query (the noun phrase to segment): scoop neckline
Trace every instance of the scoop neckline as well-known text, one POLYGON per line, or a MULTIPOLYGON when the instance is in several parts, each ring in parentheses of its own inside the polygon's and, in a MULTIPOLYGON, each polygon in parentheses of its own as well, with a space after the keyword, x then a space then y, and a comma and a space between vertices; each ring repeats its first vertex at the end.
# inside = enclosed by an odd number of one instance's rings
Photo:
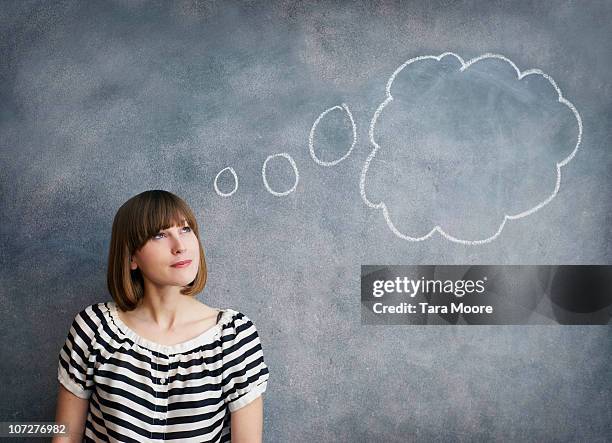
POLYGON ((186 341, 172 345, 164 345, 147 339, 139 335, 124 323, 121 319, 118 312, 118 308, 115 302, 111 301, 109 304, 109 312, 112 319, 123 334, 134 342, 147 349, 167 354, 175 354, 191 350, 201 345, 210 343, 209 338, 222 330, 223 325, 227 323, 231 318, 233 313, 233 309, 219 309, 222 312, 221 317, 217 323, 199 335, 186 341))

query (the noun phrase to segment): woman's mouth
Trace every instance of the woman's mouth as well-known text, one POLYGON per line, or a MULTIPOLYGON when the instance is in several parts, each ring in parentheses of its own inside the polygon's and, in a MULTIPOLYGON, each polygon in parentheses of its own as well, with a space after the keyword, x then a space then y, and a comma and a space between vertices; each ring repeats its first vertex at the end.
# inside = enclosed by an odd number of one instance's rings
POLYGON ((184 260, 171 265, 171 267, 179 268, 183 268, 188 267, 191 263, 193 261, 189 260, 184 260))

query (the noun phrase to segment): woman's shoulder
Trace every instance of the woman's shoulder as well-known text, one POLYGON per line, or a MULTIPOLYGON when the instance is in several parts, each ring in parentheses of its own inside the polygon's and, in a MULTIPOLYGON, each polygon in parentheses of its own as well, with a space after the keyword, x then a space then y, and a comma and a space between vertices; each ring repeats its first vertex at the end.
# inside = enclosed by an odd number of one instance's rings
POLYGON ((243 312, 243 311, 231 308, 224 308, 223 314, 219 323, 222 325, 222 332, 228 339, 237 340, 241 340, 246 337, 258 337, 258 331, 256 326, 249 316, 243 312))
POLYGON ((223 350, 223 354, 232 358, 241 355, 250 355, 262 348, 258 330, 251 318, 242 311, 236 309, 226 308, 221 333, 221 346, 223 350))
POLYGON ((223 312, 223 317, 228 322, 235 326, 237 324, 239 325, 247 323, 251 324, 253 323, 251 319, 247 314, 240 310, 232 308, 224 308, 220 310, 223 312))
POLYGON ((238 323, 251 322, 250 318, 242 311, 230 307, 216 308, 207 305, 198 300, 194 300, 191 308, 194 312, 194 316, 197 318, 205 318, 219 316, 219 322, 225 325, 238 323))
POLYGON ((74 322, 87 326, 90 330, 95 331, 99 330, 103 325, 109 321, 110 309, 110 302, 100 302, 98 303, 91 304, 80 310, 75 316, 74 322))
POLYGON ((108 307, 106 303, 97 303, 86 306, 76 313, 73 318, 67 337, 67 342, 70 343, 70 348, 79 347, 83 352, 90 352, 96 347, 102 332, 109 320, 108 313, 108 307))

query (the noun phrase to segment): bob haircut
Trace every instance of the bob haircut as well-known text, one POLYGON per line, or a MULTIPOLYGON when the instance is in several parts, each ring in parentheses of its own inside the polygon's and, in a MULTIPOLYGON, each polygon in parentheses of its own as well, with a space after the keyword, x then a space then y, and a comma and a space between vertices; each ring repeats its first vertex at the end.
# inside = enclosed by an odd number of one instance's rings
POLYGON ((144 296, 144 281, 140 269, 130 270, 130 257, 140 249, 154 236, 161 230, 174 226, 183 226, 185 220, 197 237, 200 248, 199 270, 194 280, 180 290, 181 294, 194 297, 198 293, 202 291, 205 286, 207 278, 207 270, 204 251, 200 239, 199 229, 194 214, 186 202, 179 197, 167 191, 161 190, 149 190, 136 195, 124 203, 117 212, 113 222, 108 261, 107 286, 115 302, 122 311, 130 311, 137 307, 144 296))

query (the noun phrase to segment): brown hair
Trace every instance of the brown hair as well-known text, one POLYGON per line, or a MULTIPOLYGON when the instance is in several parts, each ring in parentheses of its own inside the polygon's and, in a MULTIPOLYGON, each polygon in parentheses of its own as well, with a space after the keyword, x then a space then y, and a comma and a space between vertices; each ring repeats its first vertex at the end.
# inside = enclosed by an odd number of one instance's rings
POLYGON ((183 295, 194 296, 205 288, 207 277, 207 271, 204 250, 200 241, 199 231, 196 219, 192 211, 185 201, 170 192, 162 190, 149 190, 132 197, 119 208, 113 222, 108 261, 107 286, 115 302, 122 311, 131 311, 138 305, 144 296, 144 283, 142 275, 139 269, 132 271, 130 267, 130 256, 143 247, 147 241, 161 230, 177 225, 182 226, 185 219, 197 237, 200 248, 200 257, 199 270, 194 280, 180 291, 183 295))

